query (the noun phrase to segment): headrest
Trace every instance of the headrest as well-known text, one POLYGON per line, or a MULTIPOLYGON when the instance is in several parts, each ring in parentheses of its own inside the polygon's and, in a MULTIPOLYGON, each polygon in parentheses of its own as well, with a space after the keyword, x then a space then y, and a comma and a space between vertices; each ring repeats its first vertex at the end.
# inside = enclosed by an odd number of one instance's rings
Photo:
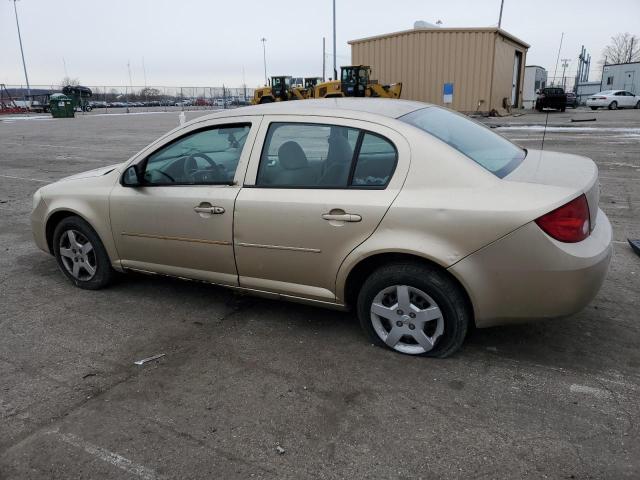
POLYGON ((279 164, 286 170, 292 170, 304 168, 308 166, 307 158, 301 146, 296 141, 288 141, 279 146, 278 155, 279 164))

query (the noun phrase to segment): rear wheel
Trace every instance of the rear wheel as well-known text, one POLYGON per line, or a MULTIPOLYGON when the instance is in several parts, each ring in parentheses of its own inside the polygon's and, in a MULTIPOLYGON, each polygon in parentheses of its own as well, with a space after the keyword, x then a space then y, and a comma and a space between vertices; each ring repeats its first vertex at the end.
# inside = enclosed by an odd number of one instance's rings
POLYGON ((610 103, 608 107, 610 111, 611 110, 617 110, 618 107, 618 103, 615 101, 614 101, 610 103))
POLYGON ((107 286, 112 280, 114 275, 108 255, 99 237, 88 223, 79 217, 72 216, 63 219, 55 228, 53 238, 53 248, 55 257, 62 272, 79 288, 95 290, 107 286))
POLYGON ((385 346, 400 353, 443 358, 452 354, 460 348, 464 340, 471 317, 464 294, 451 278, 445 273, 435 268, 412 263, 406 264, 399 263, 385 266, 375 271, 365 282, 358 296, 358 316, 363 329, 373 343, 379 346, 385 346))
POLYGON ((273 101, 274 101, 272 97, 262 97, 259 103, 262 104, 269 103, 273 103, 273 101))
POLYGON ((640 101, 638 101, 635 106, 636 109, 640 109, 640 101))

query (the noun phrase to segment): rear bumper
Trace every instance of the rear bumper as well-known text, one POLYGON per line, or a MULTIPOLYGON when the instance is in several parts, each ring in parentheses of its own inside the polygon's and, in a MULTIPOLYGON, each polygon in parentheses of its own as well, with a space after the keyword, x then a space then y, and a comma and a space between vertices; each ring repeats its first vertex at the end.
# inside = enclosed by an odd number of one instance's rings
POLYGON ((598 209, 596 227, 588 238, 581 242, 572 244, 559 242, 546 235, 534 222, 528 224, 460 261, 448 269, 464 284, 472 302, 477 327, 483 327, 513 323, 536 319, 560 317, 573 314, 584 308, 597 294, 606 276, 612 253, 612 233, 611 226, 605 214, 598 209))
POLYGON ((610 101, 606 100, 591 100, 587 99, 586 104, 587 106, 592 107, 606 107, 609 105, 610 101))

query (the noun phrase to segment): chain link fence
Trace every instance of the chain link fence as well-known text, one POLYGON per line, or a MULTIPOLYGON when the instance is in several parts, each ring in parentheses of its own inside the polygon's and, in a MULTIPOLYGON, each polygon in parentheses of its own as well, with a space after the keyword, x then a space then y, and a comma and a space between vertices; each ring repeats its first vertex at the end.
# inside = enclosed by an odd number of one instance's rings
MULTIPOLYGON (((118 113, 136 111, 152 111, 222 109, 250 104, 254 92, 254 88, 240 87, 235 88, 221 87, 179 87, 157 86, 102 86, 82 85, 91 89, 91 96, 82 96, 80 103, 84 111, 101 110, 105 113, 118 113)), ((62 93, 63 85, 30 85, 31 97, 25 85, 6 85, 4 89, 0 90, 0 103, 7 104, 11 99, 17 106, 28 108, 32 111, 47 110, 49 96, 55 93, 62 93)))

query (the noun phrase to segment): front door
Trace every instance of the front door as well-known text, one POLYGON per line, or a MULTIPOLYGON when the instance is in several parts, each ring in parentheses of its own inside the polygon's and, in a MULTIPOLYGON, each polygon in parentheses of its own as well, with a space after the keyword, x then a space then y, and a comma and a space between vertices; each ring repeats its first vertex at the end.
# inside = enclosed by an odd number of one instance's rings
POLYGON ((330 302, 336 301, 335 292, 336 276, 341 263, 348 254, 373 233, 398 193, 407 172, 410 154, 407 142, 393 130, 367 122, 311 117, 306 121, 298 117, 265 117, 256 143, 247 174, 247 180, 236 201, 235 227, 235 246, 240 285, 243 287, 330 302))
POLYGON ((629 72, 625 72, 625 78, 624 89, 629 92, 636 93, 640 93, 640 92, 635 92, 635 71, 627 71, 629 72))
POLYGON ((233 119, 233 124, 196 126, 188 127, 186 131, 176 133, 164 144, 138 161, 144 176, 143 185, 134 187, 126 186, 126 178, 111 191, 110 210, 112 229, 119 257, 123 267, 209 281, 227 285, 238 285, 233 250, 233 219, 234 203, 240 189, 238 180, 244 175, 251 146, 258 127, 249 118, 245 121, 233 119))
POLYGON ((511 103, 514 108, 519 108, 519 94, 520 78, 522 62, 522 52, 516 51, 514 59, 514 64, 512 80, 512 84, 511 103))

